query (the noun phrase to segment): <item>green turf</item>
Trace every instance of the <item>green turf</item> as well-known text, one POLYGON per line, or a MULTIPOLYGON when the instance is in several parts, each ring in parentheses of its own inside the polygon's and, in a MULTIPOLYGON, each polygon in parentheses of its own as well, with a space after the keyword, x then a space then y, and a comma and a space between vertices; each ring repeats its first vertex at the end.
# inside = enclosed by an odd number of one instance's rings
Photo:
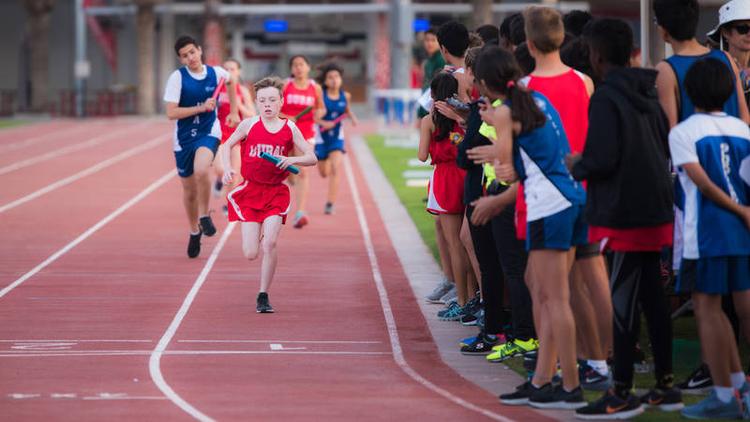
POLYGON ((11 119, 0 119, 0 129, 26 124, 29 122, 24 120, 11 119))
MULTIPOLYGON (((365 136, 367 143, 401 201, 405 206, 423 239, 438 260, 439 259, 435 242, 434 223, 433 217, 425 211, 426 187, 407 187, 402 173, 410 168, 407 162, 417 156, 416 148, 386 147, 383 136, 377 135, 365 136)), ((674 335, 673 348, 675 380, 680 383, 696 368, 700 361, 700 348, 694 319, 691 315, 674 320, 674 335)), ((683 420, 678 413, 668 413, 655 410, 650 410, 633 420, 638 421, 674 421, 683 420)), ((654 385, 653 373, 636 373, 634 381, 636 389, 649 389, 654 385)), ((644 347, 649 363, 652 363, 652 357, 649 349, 646 325, 644 319, 641 330, 641 343, 644 347)), ((519 374, 526 375, 520 357, 503 362, 519 374)), ((684 395, 685 404, 693 404, 703 397, 684 395)), ((741 354, 743 362, 747 362, 748 351, 746 342, 742 342, 741 354)), ((586 398, 590 401, 600 397, 600 392, 586 392, 586 398)))

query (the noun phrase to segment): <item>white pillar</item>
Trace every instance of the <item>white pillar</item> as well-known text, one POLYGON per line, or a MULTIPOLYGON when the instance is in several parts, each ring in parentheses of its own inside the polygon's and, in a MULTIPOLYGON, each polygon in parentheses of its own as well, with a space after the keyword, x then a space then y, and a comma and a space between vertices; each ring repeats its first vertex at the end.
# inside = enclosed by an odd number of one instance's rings
POLYGON ((391 87, 395 89, 406 89, 410 88, 410 74, 412 55, 411 49, 414 39, 413 23, 414 15, 410 0, 392 0, 391 27, 392 38, 391 39, 391 87))
MULTIPOLYGON (((176 55, 174 51, 174 44, 176 40, 175 23, 175 16, 171 13, 166 12, 160 15, 159 48, 159 69, 157 85, 158 87, 157 97, 162 99, 168 77, 177 67, 176 55)), ((164 106, 163 101, 158 101, 160 111, 164 112, 164 106)))

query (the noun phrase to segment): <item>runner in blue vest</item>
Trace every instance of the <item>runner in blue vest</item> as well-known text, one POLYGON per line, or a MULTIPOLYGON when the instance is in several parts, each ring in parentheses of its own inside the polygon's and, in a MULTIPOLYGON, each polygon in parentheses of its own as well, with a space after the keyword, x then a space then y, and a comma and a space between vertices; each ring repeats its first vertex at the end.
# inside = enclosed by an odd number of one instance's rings
POLYGON ((239 124, 239 117, 234 82, 229 73, 223 68, 204 65, 202 61, 202 49, 194 39, 188 36, 181 36, 175 43, 175 51, 184 66, 173 72, 168 79, 164 96, 167 117, 171 120, 177 120, 175 129, 173 146, 177 169, 183 185, 183 201, 190 227, 190 235, 187 253, 190 258, 196 258, 200 252, 201 235, 212 236, 216 233, 216 229, 209 215, 208 210, 211 188, 210 169, 221 138, 221 128, 216 115, 216 99, 212 97, 221 79, 225 81, 230 99, 230 112, 226 122, 231 128, 239 124))

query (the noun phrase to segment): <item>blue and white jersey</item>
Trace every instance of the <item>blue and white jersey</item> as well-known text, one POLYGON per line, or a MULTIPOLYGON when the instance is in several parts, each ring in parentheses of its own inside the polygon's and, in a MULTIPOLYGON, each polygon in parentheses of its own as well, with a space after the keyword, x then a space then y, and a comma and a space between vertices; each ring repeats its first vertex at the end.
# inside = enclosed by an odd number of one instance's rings
MULTIPOLYGON (((716 59, 726 64, 732 72, 733 78, 735 75, 732 65, 727 56, 722 50, 712 50, 708 53, 700 56, 689 56, 673 55, 665 60, 672 68, 675 73, 679 90, 679 99, 678 122, 681 122, 688 118, 695 113, 695 108, 691 100, 687 94, 684 83, 687 72, 694 63, 702 59, 711 58, 716 59)), ((724 112, 731 116, 739 117, 739 103, 736 88, 724 105, 724 112)))
MULTIPOLYGON (((565 165, 565 158, 571 151, 559 115, 547 98, 536 92, 531 92, 540 110, 548 117, 544 126, 517 136, 514 142, 514 166, 524 185, 525 198, 527 205, 527 221, 531 222, 553 215, 574 205, 581 205, 585 203, 585 192, 581 184, 573 179, 565 165)), ((512 104, 506 101, 507 105, 512 108, 512 104)))
MULTIPOLYGON (((329 97, 326 89, 323 89, 323 97, 326 113, 322 120, 330 121, 334 120, 345 113, 348 105, 344 91, 340 89, 339 98, 334 100, 329 97)), ((329 130, 320 132, 321 138, 325 141, 329 142, 343 138, 342 124, 338 123, 335 127, 329 130)))
MULTIPOLYGON (((223 68, 204 65, 201 73, 196 74, 183 67, 173 72, 168 79, 163 100, 167 102, 177 103, 179 107, 192 107, 202 104, 212 96, 218 84, 219 79, 229 80, 229 73, 223 68)), ((206 136, 211 136, 221 140, 221 128, 217 116, 217 108, 213 111, 202 113, 176 121, 174 137, 174 151, 181 151, 183 146, 206 136)))
POLYGON ((713 183, 739 204, 749 205, 750 196, 750 130, 744 122, 725 113, 695 114, 671 130, 669 137, 670 149, 674 165, 678 167, 678 180, 685 194, 683 232, 684 243, 682 257, 686 259, 740 255, 750 255, 750 231, 737 215, 704 197, 681 166, 688 163, 699 163, 713 183))

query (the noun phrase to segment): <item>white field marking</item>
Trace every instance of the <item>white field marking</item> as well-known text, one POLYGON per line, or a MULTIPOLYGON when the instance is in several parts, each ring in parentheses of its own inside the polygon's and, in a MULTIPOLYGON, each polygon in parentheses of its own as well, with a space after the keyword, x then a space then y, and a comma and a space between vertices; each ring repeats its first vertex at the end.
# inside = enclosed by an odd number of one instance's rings
POLYGON ((25 196, 8 203, 0 206, 0 214, 39 197, 82 178, 95 173, 103 169, 163 143, 163 141, 172 135, 161 135, 145 143, 125 151, 88 168, 56 182, 25 196))
POLYGON ((178 340, 179 343, 283 343, 300 343, 323 344, 380 344, 380 341, 347 341, 325 340, 178 340))
POLYGON ((136 204, 171 179, 176 176, 176 171, 170 170, 168 173, 158 179, 134 197, 91 227, 72 241, 60 249, 45 260, 6 287, 0 290, 0 298, 1 298, 65 254, 113 220, 128 209, 136 204))
POLYGON ((0 343, 30 343, 37 342, 41 343, 50 342, 69 342, 84 343, 88 342, 109 343, 149 343, 153 340, 138 340, 116 339, 117 340, 109 339, 89 339, 85 340, 77 339, 73 340, 69 339, 56 339, 52 340, 48 339, 35 339, 31 340, 0 340, 0 343))
MULTIPOLYGON (((3 152, 15 150, 28 146, 43 140, 58 137, 65 135, 69 132, 72 132, 81 129, 85 127, 88 128, 88 126, 76 125, 59 130, 60 131, 37 136, 13 143, 0 146, 0 152, 3 152)), ((93 124, 99 125, 99 122, 93 124)))
POLYGON ((175 404, 184 411, 193 417, 201 421, 214 421, 212 419, 194 407, 177 394, 165 380, 161 371, 160 365, 160 361, 174 335, 182 322, 199 290, 205 281, 218 256, 235 227, 237 223, 230 223, 225 229, 219 241, 212 251, 205 265, 172 321, 150 356, 149 363, 149 372, 153 381, 160 390, 175 404))
POLYGON ((55 350, 68 350, 77 344, 73 342, 20 342, 15 344, 10 348, 13 350, 25 351, 28 350, 38 351, 55 350))
POLYGON ((408 187, 427 187, 429 184, 429 179, 407 179, 405 185, 408 187))
POLYGON ((129 127, 102 135, 94 137, 88 140, 60 148, 53 149, 52 151, 23 160, 14 163, 0 168, 0 175, 6 174, 16 170, 46 161, 73 152, 78 151, 100 144, 109 139, 125 132, 130 132, 146 125, 148 123, 143 123, 134 127, 129 127))
MULTIPOLYGON (((300 355, 365 356, 372 356, 391 355, 392 352, 339 351, 317 351, 284 349, 276 351, 268 350, 247 351, 239 350, 204 350, 163 351, 161 355, 176 356, 222 355, 300 355)), ((76 351, 57 351, 45 353, 36 351, 31 352, 13 351, 4 351, 0 353, 0 357, 59 357, 66 356, 70 357, 83 356, 136 356, 151 355, 155 352, 151 350, 78 350, 76 351)))
POLYGON ((298 347, 286 348, 282 345, 284 344, 277 343, 273 343, 269 345, 269 346, 272 351, 277 351, 298 350, 306 350, 306 347, 298 347))
POLYGON ((354 175, 348 154, 343 160, 347 178, 352 194, 358 218, 374 281, 376 285, 388 332, 394 360, 400 368, 404 372, 414 380, 423 386, 437 394, 460 406, 478 413, 496 421, 509 422, 513 420, 473 404, 432 383, 423 377, 412 368, 405 359, 399 338, 398 330, 384 283, 375 251, 358 188, 354 176, 354 175))

